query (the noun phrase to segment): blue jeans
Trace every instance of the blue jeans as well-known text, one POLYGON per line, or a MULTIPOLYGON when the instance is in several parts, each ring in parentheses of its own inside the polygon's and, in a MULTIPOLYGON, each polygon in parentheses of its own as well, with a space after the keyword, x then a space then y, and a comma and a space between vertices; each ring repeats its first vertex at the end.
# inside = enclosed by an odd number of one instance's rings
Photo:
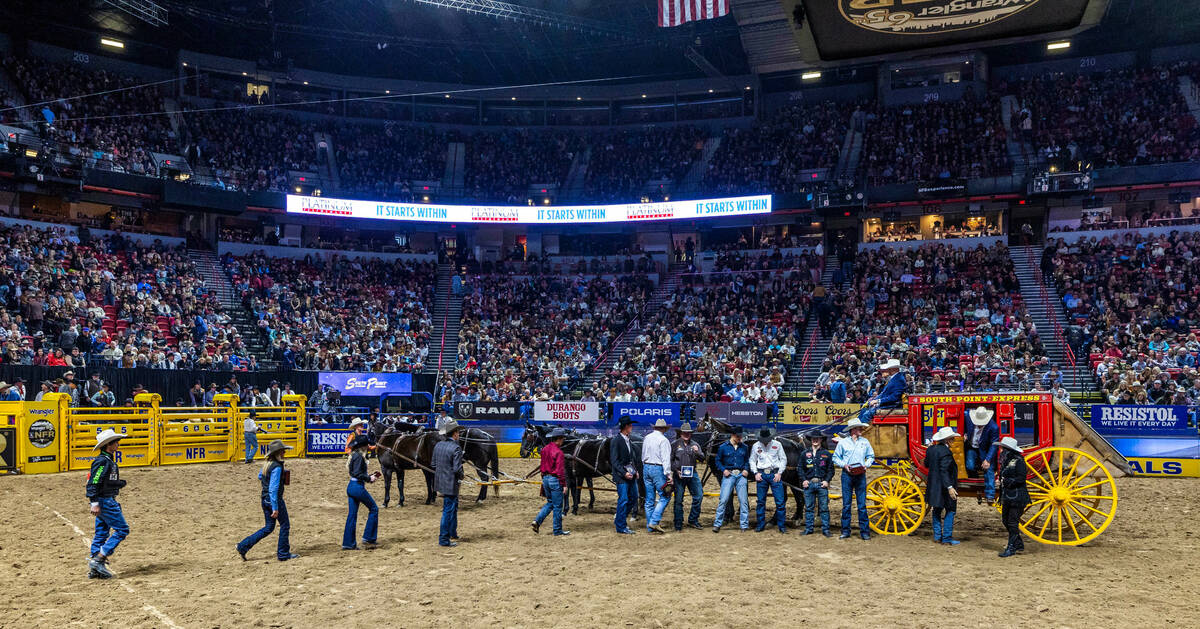
POLYGON ((115 498, 99 498, 98 502, 100 513, 95 516, 95 533, 90 549, 92 555, 100 553, 107 557, 111 556, 121 541, 125 539, 129 533, 130 529, 124 518, 120 505, 115 498))
POLYGON ((687 520, 688 524, 699 524, 699 519, 703 497, 703 488, 698 476, 694 476, 687 478, 680 477, 676 478, 677 487, 674 496, 674 528, 682 530, 683 522, 683 506, 685 490, 692 495, 691 505, 687 520))
MULTIPOLYGON (((985 497, 989 499, 994 499, 995 495, 995 461, 994 459, 989 462, 988 468, 984 470, 985 486, 985 497)), ((981 455, 978 449, 968 448, 965 453, 965 461, 967 472, 977 472, 981 464, 984 459, 981 455)))
POLYGON ((776 525, 779 529, 784 530, 786 517, 784 489, 779 474, 771 474, 761 473, 762 480, 757 482, 757 490, 756 513, 757 528, 760 530, 766 527, 767 523, 765 519, 765 506, 768 488, 773 496, 776 510, 776 525))
POLYGON ((747 478, 741 474, 737 474, 726 477, 722 477, 720 493, 718 500, 717 514, 714 523, 714 528, 722 527, 726 514, 726 509, 733 494, 736 490, 740 508, 739 523, 741 529, 747 529, 749 525, 749 508, 747 490, 747 478))
POLYGON ((245 442, 244 454, 246 463, 252 461, 258 449, 258 445, 257 434, 254 432, 244 432, 245 442))
POLYGON ((290 522, 284 501, 280 500, 278 504, 278 519, 271 518, 272 509, 269 501, 263 500, 261 504, 265 520, 265 526, 242 540, 237 546, 238 551, 244 554, 265 537, 274 531, 277 522, 279 526, 279 536, 277 550, 277 558, 281 559, 290 556, 289 534, 290 530, 290 522))
POLYGON ((377 539, 378 513, 378 508, 373 498, 365 488, 364 484, 356 480, 350 480, 346 491, 348 498, 348 514, 343 536, 342 547, 347 549, 356 547, 356 535, 357 517, 360 503, 368 507, 368 516, 363 535, 363 541, 369 543, 376 543, 377 539))
POLYGON ((443 495, 443 510, 440 525, 438 543, 443 546, 449 545, 451 538, 458 538, 457 534, 459 495, 443 495))
POLYGON ((810 481, 809 486, 804 490, 805 506, 805 531, 813 531, 815 517, 814 508, 818 508, 820 513, 822 532, 828 532, 830 527, 828 488, 822 487, 820 481, 810 481))
POLYGON ((563 503, 564 495, 561 481, 554 475, 545 475, 542 480, 542 490, 546 497, 546 502, 541 508, 536 516, 535 521, 539 526, 549 514, 553 512, 553 534, 562 534, 563 503))
POLYGON ((662 466, 656 465, 645 465, 643 471, 643 487, 645 492, 644 503, 644 511, 646 515, 647 530, 659 523, 670 499, 662 492, 667 482, 662 466))
POLYGON ((614 517, 614 526, 618 532, 629 531, 627 520, 632 507, 633 503, 637 496, 637 482, 635 478, 628 480, 618 480, 617 484, 617 504, 616 513, 614 517))
POLYGON ((854 493, 854 500, 857 510, 857 515, 860 534, 870 534, 869 521, 866 509, 866 474, 854 476, 843 471, 841 475, 842 503, 841 531, 843 535, 849 535, 851 530, 851 494, 854 493))

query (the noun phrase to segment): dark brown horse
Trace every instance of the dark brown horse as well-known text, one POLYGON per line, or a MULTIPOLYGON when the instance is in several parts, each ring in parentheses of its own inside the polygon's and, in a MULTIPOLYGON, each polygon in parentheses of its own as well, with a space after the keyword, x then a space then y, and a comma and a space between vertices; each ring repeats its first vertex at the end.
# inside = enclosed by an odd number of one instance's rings
MULTIPOLYGON (((427 493, 426 504, 433 504, 437 496, 433 490, 432 457, 434 446, 445 437, 432 430, 424 430, 417 432, 404 432, 389 428, 377 441, 377 454, 385 475, 385 488, 384 507, 390 502, 390 478, 392 473, 396 473, 400 507, 404 502, 404 474, 406 470, 420 469, 425 477, 427 493)), ((499 478, 498 448, 494 437, 485 431, 474 428, 465 428, 460 433, 460 444, 463 449, 463 459, 474 467, 481 481, 485 482, 499 478)), ((486 500, 488 485, 480 485, 477 501, 486 500)))

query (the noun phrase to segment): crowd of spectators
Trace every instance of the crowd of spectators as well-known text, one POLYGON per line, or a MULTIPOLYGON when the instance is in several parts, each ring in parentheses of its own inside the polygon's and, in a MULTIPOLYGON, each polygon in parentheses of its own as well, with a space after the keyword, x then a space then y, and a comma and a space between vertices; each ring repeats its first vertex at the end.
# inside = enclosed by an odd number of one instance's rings
POLYGON ((585 145, 586 139, 578 133, 527 130, 507 130, 474 133, 466 144, 465 176, 466 194, 475 201, 514 204, 525 204, 529 196, 530 185, 556 186, 565 182, 574 157, 585 145))
POLYGON ((1194 73, 1196 66, 1190 62, 1173 65, 1115 70, 1093 73, 1056 73, 1019 81, 1005 88, 1017 93, 1021 106, 1012 126, 1027 129, 1025 140, 1031 142, 1039 157, 1045 161, 1070 164, 1086 161, 1096 168, 1200 160, 1200 134, 1178 84, 1178 75, 1194 73))
POLYGON ((334 371, 420 372, 429 351, 436 270, 435 264, 313 255, 300 259, 270 257, 259 253, 240 258, 227 253, 221 258, 245 307, 254 314, 258 327, 270 347, 271 358, 287 369, 334 371))
POLYGON ((1009 174, 1005 127, 1001 119, 999 102, 989 98, 974 97, 969 91, 961 101, 887 107, 877 104, 866 110, 861 171, 866 173, 869 182, 876 185, 967 178, 987 177, 1009 174))
POLYGON ((805 260, 790 268, 734 272, 696 273, 683 275, 681 284, 655 314, 642 323, 633 342, 583 398, 600 401, 700 401, 775 402, 781 390, 800 340, 814 290, 813 273, 806 263, 819 264, 819 260, 805 260))
POLYGON ((361 197, 398 201, 414 201, 413 181, 441 181, 445 174, 447 148, 454 135, 427 126, 403 125, 389 122, 381 125, 363 122, 346 122, 335 125, 333 133, 342 194, 361 197))
POLYGON ((634 130, 612 131, 598 134, 592 139, 585 183, 588 199, 595 202, 629 202, 641 199, 648 183, 664 180, 669 187, 682 180, 695 160, 699 158, 708 132, 688 124, 668 127, 645 127, 634 130))
POLYGON ((853 110, 844 103, 825 102, 818 104, 794 104, 779 109, 750 127, 726 129, 708 167, 703 183, 710 192, 721 194, 756 194, 769 190, 777 193, 798 192, 805 182, 800 175, 802 170, 835 167, 837 163, 853 110))
POLYGON ((127 90, 150 80, 120 75, 104 70, 92 70, 76 64, 56 63, 33 57, 18 55, 4 55, 3 67, 24 91, 27 103, 32 105, 30 113, 35 120, 48 123, 47 136, 65 144, 71 153, 87 160, 95 160, 97 166, 136 174, 157 175, 158 169, 149 151, 173 153, 177 138, 165 115, 156 115, 163 110, 163 97, 157 85, 127 90))
POLYGON ((1200 264, 1200 234, 1172 232, 1168 235, 1126 233, 1119 237, 1083 240, 1069 244, 1060 240, 1050 243, 1054 277, 1067 315, 1067 339, 1095 374, 1100 391, 1111 404, 1195 404, 1200 401, 1200 373, 1197 369, 1197 356, 1200 352, 1197 281, 1200 264))
POLYGON ((188 145, 193 148, 189 152, 208 165, 219 186, 231 189, 253 191, 261 190, 284 191, 288 189, 288 170, 311 172, 316 170, 324 154, 317 152, 315 134, 318 129, 316 124, 285 114, 240 108, 231 110, 185 112, 184 116, 189 132, 188 145))
POLYGON ((858 253, 852 287, 820 301, 815 308, 820 326, 834 334, 829 353, 812 392, 817 400, 831 400, 831 384, 840 379, 845 385, 846 399, 839 393, 832 396, 834 402, 863 402, 885 384, 877 366, 887 359, 899 359, 909 373, 910 392, 1049 388, 1061 382, 1061 372, 1047 378, 1051 369, 1035 325, 1022 303, 1018 280, 1005 245, 961 249, 933 244, 914 249, 878 249, 858 253))
POLYGON ((472 400, 537 400, 564 399, 569 390, 610 346, 614 338, 641 313, 653 289, 653 282, 644 274, 612 276, 533 276, 485 275, 469 277, 464 286, 463 315, 459 338, 459 352, 450 381, 442 383, 443 401, 472 400))

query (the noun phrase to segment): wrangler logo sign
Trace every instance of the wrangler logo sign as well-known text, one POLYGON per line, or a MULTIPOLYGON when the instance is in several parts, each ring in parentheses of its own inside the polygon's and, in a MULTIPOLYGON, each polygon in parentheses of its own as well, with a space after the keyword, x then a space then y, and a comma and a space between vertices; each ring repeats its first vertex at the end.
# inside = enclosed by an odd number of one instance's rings
POLYGON ((936 33, 977 28, 1002 20, 1036 4, 1042 0, 839 0, 839 8, 844 18, 857 26, 873 31, 886 33, 927 35, 936 33))

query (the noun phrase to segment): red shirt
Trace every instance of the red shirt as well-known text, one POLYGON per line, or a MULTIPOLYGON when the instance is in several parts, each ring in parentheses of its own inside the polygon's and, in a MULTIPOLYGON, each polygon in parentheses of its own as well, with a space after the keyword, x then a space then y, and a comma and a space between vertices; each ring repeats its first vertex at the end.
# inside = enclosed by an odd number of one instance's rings
POLYGON ((550 475, 556 476, 560 481, 564 488, 567 482, 565 472, 565 456, 558 444, 554 442, 550 442, 541 449, 541 454, 540 471, 543 476, 550 475))

